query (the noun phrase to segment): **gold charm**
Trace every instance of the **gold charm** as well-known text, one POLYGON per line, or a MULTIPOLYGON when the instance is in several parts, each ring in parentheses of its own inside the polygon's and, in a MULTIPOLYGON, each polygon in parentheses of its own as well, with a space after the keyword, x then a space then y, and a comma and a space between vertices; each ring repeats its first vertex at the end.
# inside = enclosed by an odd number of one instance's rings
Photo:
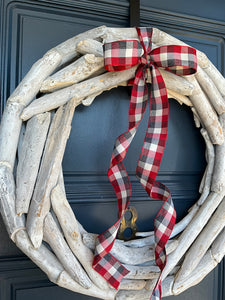
POLYGON ((120 227, 118 231, 118 238, 122 240, 130 240, 135 238, 135 235, 137 231, 137 227, 136 223, 135 223, 138 217, 137 210, 133 207, 128 207, 121 221, 120 227))

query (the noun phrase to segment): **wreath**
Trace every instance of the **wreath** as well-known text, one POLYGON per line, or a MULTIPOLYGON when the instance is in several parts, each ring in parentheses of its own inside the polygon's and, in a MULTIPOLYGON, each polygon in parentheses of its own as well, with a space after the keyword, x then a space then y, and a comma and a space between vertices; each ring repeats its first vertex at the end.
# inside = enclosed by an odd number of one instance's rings
MULTIPOLYGON (((203 53, 188 46, 177 39, 155 28, 109 28, 102 26, 78 35, 49 50, 31 69, 7 101, 2 118, 0 132, 0 210, 6 227, 10 237, 23 252, 40 267, 55 284, 73 291, 102 299, 158 299, 165 296, 176 295, 201 281, 222 259, 225 254, 225 188, 225 145, 224 141, 225 127, 225 79, 203 53), (129 181, 122 162, 145 108, 145 103, 139 104, 140 97, 147 100, 146 81, 151 83, 151 108, 150 122, 154 130, 150 137, 146 134, 147 138, 155 139, 156 134, 160 135, 158 142, 149 148, 154 154, 154 158, 160 156, 158 165, 155 161, 150 164, 158 170, 167 134, 166 126, 168 115, 166 100, 170 97, 191 108, 196 126, 200 131, 205 141, 207 166, 199 188, 201 195, 199 199, 180 222, 175 224, 175 214, 169 191, 154 179, 150 182, 143 179, 154 177, 148 169, 150 153, 144 155, 145 160, 140 159, 138 173, 142 184, 151 197, 155 196, 165 202, 156 218, 155 232, 137 232, 138 239, 123 241, 115 238, 121 220, 128 207, 128 202, 123 201, 124 193, 129 201, 129 181), (100 236, 87 232, 77 220, 67 200, 63 179, 62 162, 67 140, 69 136, 75 107, 82 104, 88 107, 101 92, 120 86, 126 86, 134 77, 132 95, 137 104, 131 103, 129 130, 117 139, 114 150, 108 175, 117 195, 120 219, 107 231, 100 236), (41 97, 34 99, 40 92, 41 97)), ((146 150, 144 145, 142 151, 146 150)))

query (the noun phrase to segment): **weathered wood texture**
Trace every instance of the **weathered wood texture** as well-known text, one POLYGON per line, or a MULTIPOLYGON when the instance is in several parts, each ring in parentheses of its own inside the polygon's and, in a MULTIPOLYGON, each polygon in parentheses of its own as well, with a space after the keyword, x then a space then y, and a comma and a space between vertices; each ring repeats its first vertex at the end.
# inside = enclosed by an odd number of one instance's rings
POLYGON ((16 187, 16 210, 18 214, 27 213, 29 208, 30 202, 33 192, 34 187, 38 173, 41 158, 43 151, 50 122, 50 113, 46 113, 37 115, 30 119, 27 123, 26 129, 23 141, 20 152, 19 160, 17 168, 16 187))
POLYGON ((50 208, 50 195, 52 188, 56 185, 60 171, 61 171, 61 165, 65 149, 66 143, 70 133, 72 119, 74 112, 74 102, 70 101, 65 107, 60 107, 57 111, 52 122, 48 136, 41 164, 30 207, 27 218, 27 223, 26 225, 29 236, 35 248, 39 248, 42 242, 43 234, 43 223, 44 219, 48 212, 50 208))

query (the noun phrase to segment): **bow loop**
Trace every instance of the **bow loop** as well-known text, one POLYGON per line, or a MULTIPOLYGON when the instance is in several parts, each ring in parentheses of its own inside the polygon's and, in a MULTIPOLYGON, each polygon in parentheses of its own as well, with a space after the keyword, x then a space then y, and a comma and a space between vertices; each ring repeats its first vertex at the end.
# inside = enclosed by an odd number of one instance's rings
POLYGON ((150 59, 157 67, 161 67, 177 75, 190 75, 195 73, 197 69, 197 62, 196 49, 193 48, 188 46, 176 45, 165 45, 167 46, 163 46, 153 49, 150 53, 150 59))
POLYGON ((120 40, 122 41, 117 41, 109 43, 107 43, 103 45, 104 60, 105 69, 109 71, 120 71, 128 69, 138 64, 143 52, 143 49, 139 41, 135 40, 126 40, 128 41, 120 40))

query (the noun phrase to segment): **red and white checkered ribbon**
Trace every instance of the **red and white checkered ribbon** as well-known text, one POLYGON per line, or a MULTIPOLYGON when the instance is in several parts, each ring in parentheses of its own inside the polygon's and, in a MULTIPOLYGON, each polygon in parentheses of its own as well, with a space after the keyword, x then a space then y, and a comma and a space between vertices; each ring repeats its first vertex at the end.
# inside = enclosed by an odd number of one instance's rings
MULTIPOLYGON (((188 46, 170 45, 160 47, 152 50, 152 28, 137 28, 139 40, 118 41, 105 44, 104 49, 105 68, 109 71, 121 71, 132 67, 138 64, 134 81, 130 103, 129 112, 129 129, 116 139, 108 174, 109 179, 116 193, 118 203, 119 215, 119 220, 110 228, 98 236, 96 246, 96 251, 93 263, 93 268, 107 280, 113 287, 117 289, 121 280, 129 271, 114 257, 109 253, 114 243, 121 220, 128 206, 131 194, 131 184, 127 173, 122 161, 124 159, 129 146, 134 137, 138 127, 146 109, 148 98, 148 88, 145 81, 147 76, 151 76, 151 87, 149 121, 147 130, 143 146, 136 170, 136 175, 151 198, 163 200, 164 202, 154 221, 155 243, 155 260, 161 271, 161 273, 166 264, 166 257, 165 246, 170 236, 174 226, 176 218, 176 214, 170 192, 167 187, 155 180, 157 175, 163 154, 166 142, 168 129, 168 117, 169 109, 167 93, 164 81, 158 69, 160 67, 179 75, 189 75, 196 72, 197 66, 196 50, 188 46)), ((151 297, 152 300, 157 300, 161 299, 161 274, 151 297)))

